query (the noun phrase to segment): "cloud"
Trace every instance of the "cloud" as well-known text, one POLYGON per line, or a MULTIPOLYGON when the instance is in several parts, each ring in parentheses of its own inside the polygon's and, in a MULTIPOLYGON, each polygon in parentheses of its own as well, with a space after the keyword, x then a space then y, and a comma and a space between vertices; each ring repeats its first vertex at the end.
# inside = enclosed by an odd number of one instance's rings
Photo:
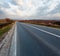
MULTIPOLYGON (((5 0, 0 0, 0 10, 1 12, 2 11, 4 15, 5 13, 8 17, 13 18, 30 18, 28 19, 32 18, 36 18, 34 17, 39 18, 42 16, 44 16, 53 15, 55 13, 56 16, 59 17, 58 15, 60 12, 59 13, 57 12, 60 7, 57 6, 60 4, 60 1, 58 0, 7 0, 3 1, 5 0), (51 13, 53 12, 51 11, 57 11, 55 12, 51 13), (58 9, 55 8, 59 7, 58 8, 58 9)), ((0 12, 1 15, 3 14, 0 12)))
POLYGON ((60 13, 56 13, 54 14, 48 14, 47 17, 51 17, 49 18, 54 17, 60 18, 60 13))

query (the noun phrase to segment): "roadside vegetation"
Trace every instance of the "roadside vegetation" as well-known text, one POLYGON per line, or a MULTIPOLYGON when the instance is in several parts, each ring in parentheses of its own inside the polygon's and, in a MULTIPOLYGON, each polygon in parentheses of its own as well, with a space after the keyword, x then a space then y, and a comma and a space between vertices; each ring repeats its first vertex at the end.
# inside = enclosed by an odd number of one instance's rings
POLYGON ((7 18, 3 20, 0 20, 0 42, 3 38, 4 40, 4 38, 8 31, 12 28, 14 21, 13 21, 8 18, 7 18))
POLYGON ((38 25, 50 27, 56 28, 60 29, 60 25, 54 24, 49 25, 43 24, 36 24, 38 25))
POLYGON ((12 24, 8 25, 0 29, 0 36, 1 36, 6 32, 13 26, 10 25, 12 24))
POLYGON ((0 42, 3 38, 4 39, 5 36, 7 32, 11 29, 12 25, 13 24, 8 24, 10 25, 5 26, 2 28, 0 28, 0 42))
POLYGON ((19 22, 29 23, 34 24, 45 26, 56 28, 60 29, 60 21, 52 20, 20 20, 19 22))

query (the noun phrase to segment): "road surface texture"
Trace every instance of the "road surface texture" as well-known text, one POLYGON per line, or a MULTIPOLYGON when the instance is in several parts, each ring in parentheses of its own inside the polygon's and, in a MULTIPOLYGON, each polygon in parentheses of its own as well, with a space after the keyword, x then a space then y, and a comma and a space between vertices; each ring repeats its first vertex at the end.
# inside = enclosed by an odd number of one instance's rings
POLYGON ((16 31, 15 36, 15 40, 16 44, 15 42, 15 47, 16 51, 15 49, 15 55, 13 56, 60 56, 60 30, 58 29, 51 28, 49 27, 41 26, 30 24, 21 23, 17 22, 16 25, 15 33, 16 31))

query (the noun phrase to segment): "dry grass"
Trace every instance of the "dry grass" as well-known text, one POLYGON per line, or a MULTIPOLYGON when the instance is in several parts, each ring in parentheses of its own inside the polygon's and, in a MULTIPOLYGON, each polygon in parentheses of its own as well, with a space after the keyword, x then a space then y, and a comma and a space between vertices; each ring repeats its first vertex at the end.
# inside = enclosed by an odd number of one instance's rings
POLYGON ((6 31, 7 33, 8 29, 9 31, 12 26, 12 24, 10 24, 0 29, 0 38, 6 31))

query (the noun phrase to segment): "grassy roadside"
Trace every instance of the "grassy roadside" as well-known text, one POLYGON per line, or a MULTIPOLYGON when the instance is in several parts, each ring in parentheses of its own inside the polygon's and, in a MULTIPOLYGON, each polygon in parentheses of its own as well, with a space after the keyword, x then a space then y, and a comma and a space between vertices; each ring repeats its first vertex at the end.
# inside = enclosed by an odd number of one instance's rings
POLYGON ((55 28, 60 29, 60 26, 56 26, 52 25, 54 26, 49 26, 47 27, 51 27, 55 28))
POLYGON ((55 24, 51 25, 40 24, 32 23, 34 24, 44 26, 55 28, 60 29, 60 25, 55 24))
POLYGON ((10 24, 0 29, 0 39, 4 39, 2 37, 2 35, 10 30, 12 26, 12 24, 10 24))
POLYGON ((43 23, 39 23, 31 22, 33 23, 29 22, 23 22, 26 23, 38 25, 50 27, 60 29, 60 25, 54 24, 49 24, 51 25, 43 23))

